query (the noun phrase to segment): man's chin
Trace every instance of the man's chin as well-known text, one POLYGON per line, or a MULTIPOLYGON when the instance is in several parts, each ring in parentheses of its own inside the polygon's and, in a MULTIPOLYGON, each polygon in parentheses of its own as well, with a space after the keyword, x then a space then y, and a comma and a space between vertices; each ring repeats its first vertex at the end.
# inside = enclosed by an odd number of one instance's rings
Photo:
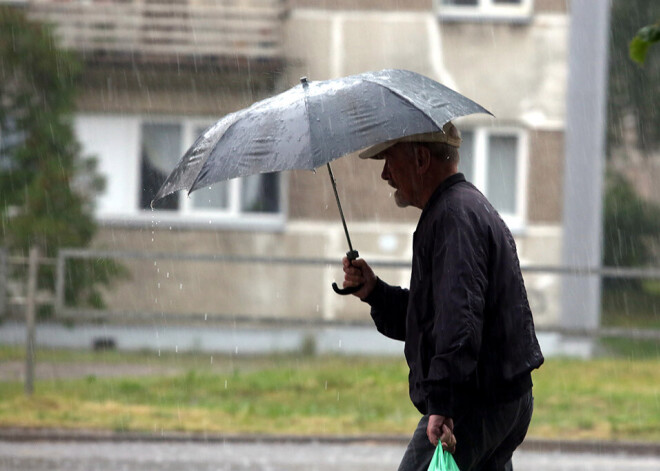
POLYGON ((406 200, 403 198, 398 190, 396 190, 394 194, 394 197, 396 205, 400 208, 405 208, 409 206, 410 206, 410 202, 406 200))

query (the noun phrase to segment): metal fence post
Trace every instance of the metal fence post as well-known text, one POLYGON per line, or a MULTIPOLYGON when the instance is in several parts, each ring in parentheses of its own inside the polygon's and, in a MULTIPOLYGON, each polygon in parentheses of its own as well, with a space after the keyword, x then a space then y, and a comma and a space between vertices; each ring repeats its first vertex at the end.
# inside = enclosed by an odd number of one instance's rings
POLYGON ((7 251, 5 247, 0 247, 0 317, 5 317, 7 310, 7 298, 8 266, 8 260, 7 251))
POLYGON ((54 306, 55 316, 58 317, 62 315, 64 309, 65 299, 65 271, 66 250, 59 250, 57 256, 55 278, 55 301, 54 306))
POLYGON ((37 246, 30 247, 27 285, 26 302, 26 328, 27 332, 26 345, 26 361, 25 384, 25 395, 31 395, 34 390, 34 360, 35 338, 36 301, 39 258, 39 250, 37 246))

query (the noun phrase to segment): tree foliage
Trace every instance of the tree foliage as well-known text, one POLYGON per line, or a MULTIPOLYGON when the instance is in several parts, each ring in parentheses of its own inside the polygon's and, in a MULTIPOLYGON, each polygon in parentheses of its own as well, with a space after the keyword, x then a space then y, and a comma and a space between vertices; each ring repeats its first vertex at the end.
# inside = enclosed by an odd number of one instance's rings
MULTIPOLYGON (((95 233, 96 228, 92 212, 93 196, 102 189, 103 179, 95 172, 95 160, 80 156, 80 147, 75 138, 72 121, 76 84, 82 70, 81 63, 73 53, 59 49, 50 30, 43 25, 28 21, 21 10, 0 5, 0 243, 15 253, 27 254, 30 246, 37 245, 45 256, 54 257, 60 247, 82 247, 88 245, 95 233)), ((67 302, 99 306, 100 297, 97 287, 98 282, 108 281, 119 271, 115 264, 105 264, 100 270, 85 262, 77 261, 70 264, 67 275, 67 302)), ((52 273, 44 273, 44 282, 52 285, 52 273)))
POLYGON ((616 173, 609 173, 607 180, 604 209, 604 251, 603 262, 605 266, 620 266, 635 267, 652 265, 657 247, 653 245, 657 240, 657 236, 660 232, 660 207, 652 202, 645 201, 638 196, 633 187, 624 177, 616 173))
MULTIPOLYGON (((657 104, 660 100, 660 47, 646 48, 645 65, 641 67, 629 58, 631 38, 636 37, 641 27, 660 19, 660 3, 656 0, 614 0, 612 5, 610 47, 610 63, 608 105, 609 122, 608 133, 608 142, 611 147, 621 145, 623 138, 624 120, 628 116, 634 116, 638 139, 638 147, 647 155, 660 149, 660 115, 657 111, 657 104)), ((646 31, 650 34, 643 36, 647 40, 653 40, 652 31, 646 31)))
POLYGON ((630 43, 629 48, 629 55, 634 61, 641 65, 645 63, 649 48, 652 44, 660 42, 660 21, 655 24, 646 26, 640 29, 630 43))

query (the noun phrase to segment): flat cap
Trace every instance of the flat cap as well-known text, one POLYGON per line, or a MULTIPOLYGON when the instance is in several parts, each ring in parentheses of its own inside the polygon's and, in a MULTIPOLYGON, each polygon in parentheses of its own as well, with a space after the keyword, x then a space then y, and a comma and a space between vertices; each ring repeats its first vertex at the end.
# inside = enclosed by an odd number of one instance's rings
POLYGON ((383 158, 380 154, 397 143, 404 142, 422 143, 427 142, 443 142, 455 147, 459 147, 462 141, 459 130, 450 122, 447 122, 443 127, 443 131, 410 135, 380 143, 370 147, 359 154, 359 157, 363 159, 377 159, 379 160, 383 158))

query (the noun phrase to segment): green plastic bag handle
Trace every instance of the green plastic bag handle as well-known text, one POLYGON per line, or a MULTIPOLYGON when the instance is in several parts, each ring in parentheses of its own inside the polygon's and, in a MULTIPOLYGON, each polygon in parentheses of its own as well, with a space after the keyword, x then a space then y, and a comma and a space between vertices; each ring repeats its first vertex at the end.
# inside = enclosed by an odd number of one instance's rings
POLYGON ((454 459, 452 454, 447 451, 443 450, 440 444, 436 449, 429 466, 428 471, 460 471, 454 459))

